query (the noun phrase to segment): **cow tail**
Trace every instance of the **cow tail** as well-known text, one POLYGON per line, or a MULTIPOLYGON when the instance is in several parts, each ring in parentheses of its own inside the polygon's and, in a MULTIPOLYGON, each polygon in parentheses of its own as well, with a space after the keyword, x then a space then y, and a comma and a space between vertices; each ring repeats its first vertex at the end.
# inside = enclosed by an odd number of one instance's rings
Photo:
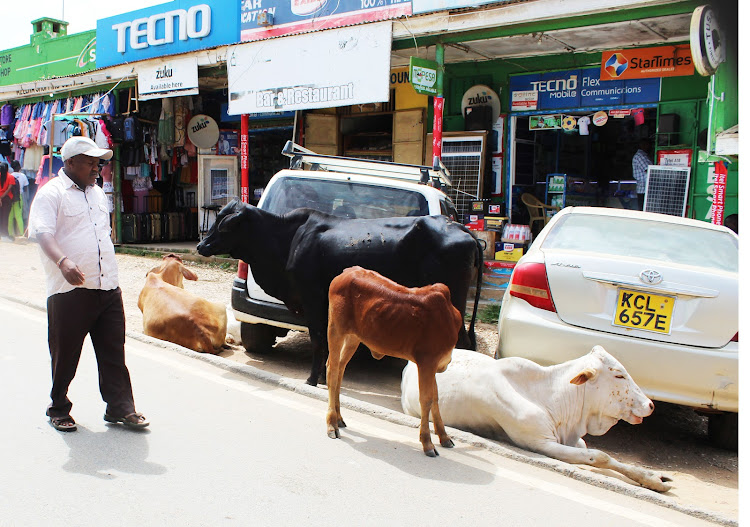
POLYGON ((483 251, 480 240, 475 238, 477 255, 476 260, 477 279, 476 286, 476 291, 473 310, 470 324, 468 334, 473 351, 477 349, 475 330, 475 323, 477 316, 479 302, 480 298, 483 273, 483 251))

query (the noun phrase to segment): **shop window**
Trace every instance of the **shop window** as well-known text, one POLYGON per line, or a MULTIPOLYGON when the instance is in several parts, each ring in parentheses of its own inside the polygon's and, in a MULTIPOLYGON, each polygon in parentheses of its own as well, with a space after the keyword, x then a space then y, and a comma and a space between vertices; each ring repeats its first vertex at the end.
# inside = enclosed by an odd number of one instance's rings
POLYGON ((393 161, 392 147, 393 143, 393 116, 390 112, 377 115, 365 115, 341 117, 340 122, 340 131, 342 136, 343 152, 344 156, 386 161, 393 161))

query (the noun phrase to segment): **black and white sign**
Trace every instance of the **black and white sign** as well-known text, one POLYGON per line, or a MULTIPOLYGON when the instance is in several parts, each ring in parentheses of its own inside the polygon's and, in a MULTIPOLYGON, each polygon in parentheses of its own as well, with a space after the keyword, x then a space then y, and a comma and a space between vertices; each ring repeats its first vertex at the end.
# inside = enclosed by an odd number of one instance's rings
POLYGON ((227 63, 229 87, 228 115, 233 115, 335 107, 388 101, 389 96, 390 62, 392 31, 392 22, 382 22, 250 43, 231 47, 228 51, 227 63))
POLYGON ((153 62, 148 66, 142 66, 137 69, 138 77, 138 91, 140 100, 198 94, 198 66, 196 57, 167 60, 161 62, 153 62))

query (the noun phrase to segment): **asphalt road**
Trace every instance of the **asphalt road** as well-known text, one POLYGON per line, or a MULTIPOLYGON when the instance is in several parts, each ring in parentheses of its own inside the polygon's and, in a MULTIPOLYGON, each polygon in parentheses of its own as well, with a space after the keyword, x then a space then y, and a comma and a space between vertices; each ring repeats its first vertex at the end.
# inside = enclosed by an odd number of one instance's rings
POLYGON ((147 431, 131 431, 102 421, 104 406, 98 393, 96 367, 88 339, 78 373, 70 391, 78 432, 62 433, 52 429, 44 415, 49 387, 49 358, 46 346, 46 316, 41 312, 0 298, 0 316, 4 338, 0 353, 0 387, 8 400, 4 414, 5 432, 0 437, 3 460, 0 476, 0 526, 95 525, 328 525, 341 522, 358 525, 581 525, 633 526, 638 525, 690 526, 709 525, 705 520, 505 457, 456 436, 456 449, 440 449, 441 457, 432 460, 422 454, 416 428, 348 409, 344 414, 348 424, 339 441, 325 436, 325 402, 317 397, 324 391, 291 383, 301 394, 240 372, 235 373, 166 347, 128 338, 127 353, 138 408, 153 422, 147 431))

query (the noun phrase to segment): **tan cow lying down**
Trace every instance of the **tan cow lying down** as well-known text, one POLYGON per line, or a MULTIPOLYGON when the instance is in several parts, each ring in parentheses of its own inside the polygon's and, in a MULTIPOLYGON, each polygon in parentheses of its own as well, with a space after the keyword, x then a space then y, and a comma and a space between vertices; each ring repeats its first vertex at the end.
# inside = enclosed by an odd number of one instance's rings
POLYGON ((138 298, 138 307, 142 311, 144 333, 150 336, 175 343, 199 352, 216 353, 225 343, 227 328, 227 313, 224 305, 208 301, 199 297, 183 288, 183 277, 189 280, 198 280, 197 274, 184 266, 180 257, 171 253, 163 257, 162 263, 147 273, 146 282, 138 298))
POLYGON ((328 342, 330 351, 327 366, 329 405, 326 418, 329 438, 339 438, 339 427, 346 426, 341 416, 339 397, 344 370, 360 344, 364 343, 377 360, 386 355, 411 360, 415 365, 419 379, 419 403, 423 416, 420 428, 420 438, 425 454, 433 458, 438 455, 430 437, 428 417, 431 410, 436 432, 443 447, 452 447, 453 443, 445 430, 440 416, 435 372, 444 371, 451 359, 451 353, 463 323, 461 314, 451 303, 449 288, 442 283, 416 288, 406 288, 375 272, 358 267, 349 267, 332 281, 329 290, 328 342))
MULTIPOLYGON (((587 434, 601 436, 621 419, 636 425, 653 412, 654 406, 632 379, 621 364, 600 346, 595 346, 586 356, 557 365, 543 367, 526 359, 513 357, 497 360, 473 351, 458 349, 453 351, 452 361, 446 371, 436 376, 440 396, 439 403, 445 424, 489 437, 500 437, 503 430, 516 445, 568 463, 585 464, 617 471, 648 488, 662 492, 672 488, 665 483, 672 480, 647 470, 618 462, 600 450, 588 449, 582 437, 587 434)), ((418 403, 417 374, 412 364, 407 364, 402 375, 402 406, 405 413, 418 417, 422 414, 418 403)))

